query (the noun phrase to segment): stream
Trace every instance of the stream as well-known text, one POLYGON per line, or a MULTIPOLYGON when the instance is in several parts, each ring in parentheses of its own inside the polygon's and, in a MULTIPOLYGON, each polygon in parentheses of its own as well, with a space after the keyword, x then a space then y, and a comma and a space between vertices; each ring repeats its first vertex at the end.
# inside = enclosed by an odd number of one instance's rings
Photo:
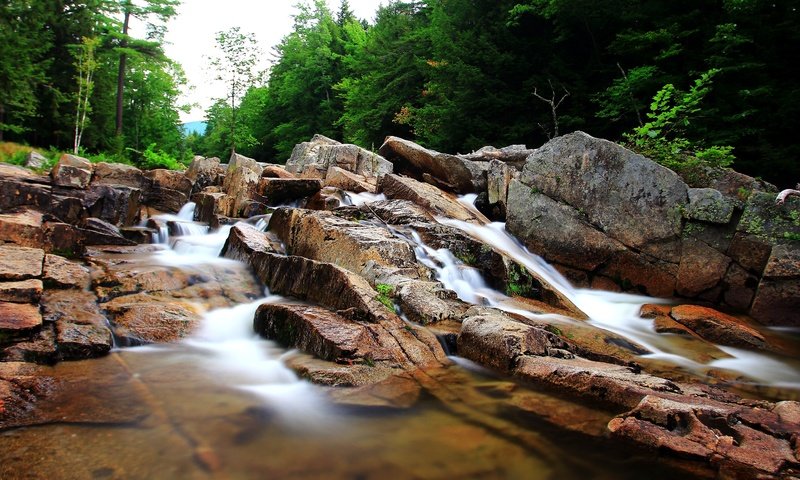
MULTIPOLYGON (((88 411, 93 420, 56 421, 0 432, 0 478, 309 478, 381 479, 386 478, 444 479, 459 478, 596 479, 685 478, 655 456, 604 440, 601 434, 609 418, 621 412, 540 391, 494 375, 464 359, 454 358, 454 364, 436 375, 447 395, 423 394, 413 407, 403 409, 331 402, 329 389, 302 380, 286 365, 305 354, 285 349, 252 333, 253 314, 260 304, 297 302, 265 291, 263 297, 248 303, 206 311, 197 333, 179 343, 114 349, 110 356, 94 360, 60 363, 53 367, 55 374, 78 381, 52 402, 88 411), (542 419, 542 413, 570 418, 570 429, 555 428, 542 419)), ((638 318, 638 308, 651 298, 574 289, 561 275, 506 234, 502 223, 478 226, 446 219, 437 219, 493 246, 548 279, 590 317, 591 324, 618 334, 648 348, 651 357, 697 373, 713 367, 744 373, 756 383, 800 389, 800 367, 777 357, 721 347, 731 357, 703 365, 688 358, 664 335, 656 334, 649 320, 638 318)), ((165 224, 172 221, 177 231, 160 230, 156 239, 164 248, 140 255, 131 262, 158 263, 172 269, 202 270, 211 265, 244 270, 244 265, 218 256, 231 226, 214 231, 192 221, 194 205, 189 203, 178 214, 157 218, 165 224)), ((465 266, 447 250, 435 250, 413 237, 418 260, 435 271, 438 279, 465 301, 520 312, 503 293, 489 288, 477 270, 465 266)), ((379 198, 353 195, 354 204, 379 198)), ((254 226, 264 231, 268 219, 259 218, 254 226)))

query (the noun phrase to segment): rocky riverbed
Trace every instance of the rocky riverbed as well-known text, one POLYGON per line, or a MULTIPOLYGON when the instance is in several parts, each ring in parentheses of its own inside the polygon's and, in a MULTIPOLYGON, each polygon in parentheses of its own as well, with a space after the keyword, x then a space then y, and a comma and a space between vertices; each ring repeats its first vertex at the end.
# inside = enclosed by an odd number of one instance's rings
POLYGON ((0 437, 3 478, 58 477, 59 465, 74 465, 74 478, 146 478, 160 471, 183 477, 247 476, 247 467, 284 476, 374 477, 392 468, 404 477, 575 478, 583 476, 637 478, 657 464, 666 474, 729 478, 792 478, 800 475, 800 372, 797 328, 800 323, 800 199, 775 205, 775 187, 729 170, 710 171, 690 181, 618 145, 576 131, 532 150, 520 145, 456 156, 432 151, 391 136, 377 153, 318 136, 296 147, 286 165, 266 165, 234 153, 228 163, 198 157, 185 172, 147 171, 65 155, 48 175, 0 164, 0 437), (102 444, 101 433, 119 443, 151 441, 172 458, 136 462, 134 452, 114 448, 120 467, 109 467, 109 453, 94 453, 83 467, 63 447, 69 434, 87 438, 87 446, 102 444), (251 455, 279 430, 284 461, 259 462, 251 455), (315 460, 304 470, 293 463, 336 453, 349 462, 315 460), (416 465, 408 444, 433 444, 416 465), (395 432, 384 448, 368 443, 383 429, 395 432), (304 439, 316 456, 286 453, 304 439), (30 446, 44 439, 50 453, 45 461, 30 446), (312 426, 336 424, 322 433, 312 426))

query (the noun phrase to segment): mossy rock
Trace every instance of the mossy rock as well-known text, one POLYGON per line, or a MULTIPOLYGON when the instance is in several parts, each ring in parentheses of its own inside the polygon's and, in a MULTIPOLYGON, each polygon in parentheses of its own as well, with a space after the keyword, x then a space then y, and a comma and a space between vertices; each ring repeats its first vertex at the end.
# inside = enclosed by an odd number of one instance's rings
POLYGON ((800 241, 800 198, 789 197, 783 205, 775 205, 775 195, 770 193, 756 192, 749 197, 742 216, 737 226, 737 231, 749 233, 769 242, 773 245, 800 241))

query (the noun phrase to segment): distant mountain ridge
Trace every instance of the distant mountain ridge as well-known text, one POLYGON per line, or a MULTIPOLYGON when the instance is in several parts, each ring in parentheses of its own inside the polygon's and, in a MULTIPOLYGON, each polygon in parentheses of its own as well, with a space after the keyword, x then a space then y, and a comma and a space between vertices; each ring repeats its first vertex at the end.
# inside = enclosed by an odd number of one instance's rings
POLYGON ((207 121, 193 121, 191 122, 187 122, 182 124, 183 131, 185 135, 189 135, 195 133, 201 135, 205 133, 207 126, 207 121))

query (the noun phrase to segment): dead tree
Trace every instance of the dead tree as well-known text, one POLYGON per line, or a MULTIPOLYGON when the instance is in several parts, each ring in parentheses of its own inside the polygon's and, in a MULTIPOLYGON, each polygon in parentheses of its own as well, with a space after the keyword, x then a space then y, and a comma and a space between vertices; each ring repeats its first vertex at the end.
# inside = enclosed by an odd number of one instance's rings
POLYGON ((800 184, 797 184, 796 189, 786 189, 782 191, 777 195, 776 200, 776 205, 783 205, 788 196, 800 196, 800 184))
POLYGON ((540 95, 536 87, 534 87, 533 95, 537 98, 550 106, 552 115, 553 125, 553 134, 551 137, 550 130, 546 129, 541 123, 537 124, 542 128, 549 139, 559 136, 559 129, 557 111, 558 108, 562 103, 570 94, 570 93, 562 84, 561 87, 564 91, 564 95, 560 99, 556 101, 556 94, 552 82, 548 79, 548 83, 551 89, 551 98, 546 98, 540 95))

